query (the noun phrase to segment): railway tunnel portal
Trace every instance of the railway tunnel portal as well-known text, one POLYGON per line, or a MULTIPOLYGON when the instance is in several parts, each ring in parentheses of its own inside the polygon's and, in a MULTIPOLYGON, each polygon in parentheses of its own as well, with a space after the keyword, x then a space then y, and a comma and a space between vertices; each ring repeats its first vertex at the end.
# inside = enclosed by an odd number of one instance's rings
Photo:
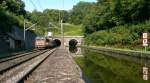
POLYGON ((54 35, 53 40, 60 40, 61 41, 61 45, 67 46, 71 45, 76 44, 76 46, 80 46, 83 45, 84 41, 84 36, 64 36, 63 38, 60 36, 55 36, 54 35))

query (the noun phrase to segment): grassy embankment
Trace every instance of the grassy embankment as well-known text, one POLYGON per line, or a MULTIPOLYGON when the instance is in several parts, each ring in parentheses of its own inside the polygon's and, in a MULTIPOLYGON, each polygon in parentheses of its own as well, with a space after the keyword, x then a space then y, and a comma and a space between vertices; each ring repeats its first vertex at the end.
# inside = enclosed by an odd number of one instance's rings
MULTIPOLYGON (((75 25, 67 23, 65 23, 63 24, 64 30, 64 35, 67 36, 82 36, 83 34, 82 29, 82 25, 75 25)), ((53 32, 55 36, 60 36, 61 35, 60 31, 61 31, 60 25, 58 26, 57 26, 53 28, 52 28, 48 31, 52 31, 53 32)))

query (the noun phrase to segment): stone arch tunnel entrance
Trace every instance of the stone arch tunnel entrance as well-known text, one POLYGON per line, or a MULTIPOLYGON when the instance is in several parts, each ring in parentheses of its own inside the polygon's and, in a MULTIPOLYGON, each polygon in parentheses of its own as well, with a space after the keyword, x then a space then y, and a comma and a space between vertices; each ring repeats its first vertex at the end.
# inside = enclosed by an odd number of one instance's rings
POLYGON ((81 46, 83 44, 84 40, 84 36, 64 36, 64 39, 62 43, 61 39, 62 41, 62 37, 60 36, 54 36, 53 38, 55 41, 55 39, 59 40, 61 44, 59 45, 69 46, 69 41, 71 45, 72 44, 76 44, 76 46, 81 46))
POLYGON ((53 40, 55 44, 55 46, 59 47, 57 46, 61 46, 61 41, 59 39, 55 39, 53 40))
POLYGON ((69 47, 76 47, 76 46, 78 42, 76 39, 71 39, 69 42, 69 47))

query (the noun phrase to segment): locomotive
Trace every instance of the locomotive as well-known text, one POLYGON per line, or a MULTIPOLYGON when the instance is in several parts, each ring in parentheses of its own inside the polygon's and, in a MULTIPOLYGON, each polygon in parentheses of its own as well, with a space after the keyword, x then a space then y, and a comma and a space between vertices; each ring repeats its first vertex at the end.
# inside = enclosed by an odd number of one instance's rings
POLYGON ((35 48, 40 49, 47 49, 57 47, 61 45, 61 44, 60 40, 57 39, 53 40, 52 38, 46 37, 42 37, 38 36, 37 38, 36 36, 35 43, 35 48))

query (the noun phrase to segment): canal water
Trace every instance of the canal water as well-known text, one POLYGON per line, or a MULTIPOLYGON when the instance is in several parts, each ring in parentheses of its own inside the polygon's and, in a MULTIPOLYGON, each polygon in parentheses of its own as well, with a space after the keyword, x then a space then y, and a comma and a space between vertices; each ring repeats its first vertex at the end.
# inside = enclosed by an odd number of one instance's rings
POLYGON ((74 50, 70 48, 67 49, 70 50, 71 55, 74 56, 77 63, 80 67, 82 70, 84 74, 90 81, 87 82, 90 83, 88 82, 93 83, 150 83, 150 74, 147 81, 143 80, 143 67, 146 66, 148 68, 150 68, 150 61, 141 58, 137 58, 126 56, 114 56, 101 54, 100 52, 91 49, 75 48, 74 50))
POLYGON ((79 56, 83 56, 82 50, 81 47, 66 47, 67 51, 68 49, 72 57, 73 56, 74 57, 79 56))

